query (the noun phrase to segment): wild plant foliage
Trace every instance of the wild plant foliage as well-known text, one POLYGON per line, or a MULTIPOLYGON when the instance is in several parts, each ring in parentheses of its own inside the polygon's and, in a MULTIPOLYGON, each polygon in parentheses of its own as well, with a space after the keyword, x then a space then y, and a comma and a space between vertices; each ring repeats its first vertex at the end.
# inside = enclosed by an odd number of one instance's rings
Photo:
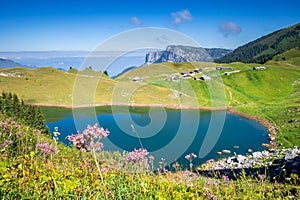
POLYGON ((20 100, 16 94, 15 94, 3 92, 0 96, 0 113, 6 117, 8 117, 18 122, 18 123, 26 125, 38 130, 45 134, 50 134, 48 128, 45 124, 45 119, 39 107, 37 107, 29 105, 24 104, 24 103, 23 99, 20 100))

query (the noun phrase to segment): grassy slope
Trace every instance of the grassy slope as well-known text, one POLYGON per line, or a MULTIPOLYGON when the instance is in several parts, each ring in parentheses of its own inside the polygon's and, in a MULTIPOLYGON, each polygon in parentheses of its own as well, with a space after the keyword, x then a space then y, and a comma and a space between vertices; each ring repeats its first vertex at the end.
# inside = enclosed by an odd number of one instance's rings
POLYGON ((135 94, 134 101, 137 103, 155 103, 160 104, 169 103, 174 104, 173 99, 160 98, 161 94, 164 97, 172 94, 171 90, 150 85, 141 84, 134 84, 131 88, 127 82, 121 82, 117 84, 117 82, 108 78, 101 74, 85 71, 78 76, 74 73, 69 73, 60 71, 53 68, 26 69, 24 68, 13 68, 9 69, 0 69, 0 90, 14 92, 27 103, 66 105, 72 105, 72 98, 74 86, 76 82, 80 92, 78 98, 84 98, 85 96, 92 96, 87 88, 97 85, 95 96, 95 104, 102 104, 114 102, 115 103, 128 103, 128 98, 120 98, 119 93, 126 94, 130 92, 130 94, 135 94), (138 90, 129 91, 136 87, 138 90), (21 77, 14 77, 11 75, 18 75, 21 77), (2 74, 10 75, 7 77, 2 74), (114 94, 114 98, 112 98, 112 94, 114 94))

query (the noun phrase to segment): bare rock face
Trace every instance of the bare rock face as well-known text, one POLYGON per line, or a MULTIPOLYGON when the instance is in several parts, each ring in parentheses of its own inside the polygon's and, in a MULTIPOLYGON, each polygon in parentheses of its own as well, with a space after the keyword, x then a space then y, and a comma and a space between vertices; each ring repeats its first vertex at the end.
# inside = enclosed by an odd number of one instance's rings
POLYGON ((217 58, 221 57, 225 55, 230 52, 231 52, 231 50, 225 49, 221 49, 215 48, 211 49, 207 49, 200 47, 185 46, 179 45, 169 45, 164 51, 148 52, 150 53, 146 54, 145 63, 148 64, 158 63, 165 62, 201 62, 199 61, 206 62, 210 62, 217 58))

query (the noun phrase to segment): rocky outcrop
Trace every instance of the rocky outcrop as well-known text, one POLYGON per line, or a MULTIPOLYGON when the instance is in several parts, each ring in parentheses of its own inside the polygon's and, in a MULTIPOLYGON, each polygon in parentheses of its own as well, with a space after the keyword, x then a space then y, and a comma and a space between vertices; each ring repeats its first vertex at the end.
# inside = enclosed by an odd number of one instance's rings
POLYGON ((148 52, 150 53, 146 54, 145 63, 148 64, 158 63, 165 62, 201 62, 199 61, 206 62, 210 62, 227 54, 232 50, 216 48, 208 49, 207 49, 200 47, 185 46, 179 45, 169 45, 164 51, 148 52))
POLYGON ((295 147, 292 149, 271 150, 267 150, 260 152, 254 152, 249 155, 237 155, 219 160, 218 161, 210 160, 197 169, 197 173, 207 176, 227 176, 232 179, 236 179, 241 173, 245 173, 248 175, 256 177, 260 177, 260 175, 269 176, 270 180, 285 181, 286 178, 290 177, 291 174, 296 174, 300 175, 300 149, 295 147))

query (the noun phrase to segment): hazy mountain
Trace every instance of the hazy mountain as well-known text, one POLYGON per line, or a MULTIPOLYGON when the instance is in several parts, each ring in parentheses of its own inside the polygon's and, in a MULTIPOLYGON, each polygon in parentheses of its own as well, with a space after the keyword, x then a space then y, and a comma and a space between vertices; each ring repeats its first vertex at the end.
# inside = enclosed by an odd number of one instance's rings
POLYGON ((27 66, 17 63, 11 60, 5 59, 0 58, 0 68, 10 68, 21 67, 25 67, 29 68, 27 66))
POLYGON ((196 61, 210 62, 227 54, 232 50, 215 48, 208 49, 200 47, 185 46, 179 45, 170 45, 166 48, 167 49, 162 51, 150 52, 146 54, 145 63, 148 64, 166 62, 198 62, 196 61))
POLYGON ((114 79, 129 71, 138 68, 135 66, 131 66, 133 67, 129 67, 125 69, 121 72, 118 74, 111 77, 113 79, 114 79))
POLYGON ((284 52, 293 48, 300 47, 300 23, 297 24, 280 30, 279 30, 267 35, 240 47, 239 47, 232 52, 219 59, 216 59, 215 62, 222 63, 238 62, 251 63, 264 63, 269 60, 270 60, 276 55, 284 52))

